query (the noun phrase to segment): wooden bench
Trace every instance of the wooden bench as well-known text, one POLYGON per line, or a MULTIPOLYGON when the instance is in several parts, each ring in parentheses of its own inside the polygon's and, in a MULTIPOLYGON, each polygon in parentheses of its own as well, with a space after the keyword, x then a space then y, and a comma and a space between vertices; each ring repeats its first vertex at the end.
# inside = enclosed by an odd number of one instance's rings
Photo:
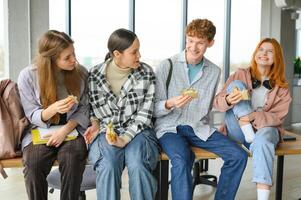
MULTIPOLYGON (((1 171, 1 168, 22 168, 23 166, 22 162, 22 158, 20 157, 15 157, 17 158, 4 159, 0 160, 0 169, 1 171)), ((2 172, 0 171, 1 173, 2 174, 3 172, 3 177, 6 178, 6 174, 3 170, 2 172)), ((57 160, 56 162, 55 160, 54 166, 57 166, 58 164, 57 160)))
MULTIPOLYGON (((296 137, 296 141, 286 141, 279 144, 276 150, 277 162, 276 188, 276 195, 275 200, 281 200, 282 198, 283 171, 284 163, 284 155, 296 155, 301 154, 301 136, 288 131, 286 131, 285 135, 290 135, 296 137)), ((158 181, 158 192, 156 198, 158 200, 168 200, 168 191, 169 183, 168 185, 169 180, 168 176, 169 172, 169 159, 165 153, 160 153, 160 160, 157 167, 156 172, 155 171, 158 181)), ((0 160, 0 164, 4 168, 18 168, 23 167, 21 157, 16 158, 0 160)), ((203 159, 212 159, 219 157, 215 154, 199 148, 191 147, 196 156, 196 160, 203 159)), ((57 161, 54 165, 58 165, 57 161)))
MULTIPOLYGON (((285 141, 279 144, 276 150, 275 154, 277 157, 277 163, 276 186, 276 191, 275 200, 281 200, 282 198, 283 175, 284 165, 284 155, 296 155, 301 154, 301 136, 291 132, 287 131, 286 130, 285 135, 289 135, 297 138, 295 141, 285 141)), ((161 158, 157 167, 156 171, 156 175, 158 179, 158 192, 155 200, 166 200, 168 199, 169 177, 168 179, 169 169, 169 161, 168 157, 165 153, 161 153, 161 158)), ((196 160, 203 159, 213 159, 220 157, 215 154, 207 151, 203 149, 199 148, 191 147, 196 156, 196 160)))

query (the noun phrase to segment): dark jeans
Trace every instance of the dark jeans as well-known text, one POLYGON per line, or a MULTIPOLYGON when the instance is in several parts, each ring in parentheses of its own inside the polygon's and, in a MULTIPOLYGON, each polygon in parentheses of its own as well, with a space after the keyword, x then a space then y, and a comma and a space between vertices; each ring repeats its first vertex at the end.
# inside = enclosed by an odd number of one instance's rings
POLYGON ((70 141, 65 142, 61 144, 58 148, 54 147, 50 147, 45 145, 33 145, 32 143, 25 147, 23 151, 23 158, 25 184, 29 200, 47 200, 48 194, 48 186, 46 178, 50 171, 55 160, 58 160, 59 164, 59 170, 61 174, 61 190, 60 199, 67 200, 73 200, 78 199, 79 195, 83 172, 84 172, 87 154, 87 149, 83 137, 79 136, 77 139, 70 141))
POLYGON ((194 155, 189 146, 194 146, 202 148, 212 152, 220 156, 224 162, 219 179, 215 196, 215 200, 234 200, 240 183, 243 172, 246 166, 248 156, 246 152, 238 145, 227 137, 217 131, 215 131, 205 142, 196 136, 192 128, 186 125, 182 126, 180 124, 177 128, 177 133, 166 133, 158 140, 164 152, 167 154, 171 161, 172 166, 171 171, 171 184, 172 200, 192 200, 192 177, 191 172, 194 160, 194 155))

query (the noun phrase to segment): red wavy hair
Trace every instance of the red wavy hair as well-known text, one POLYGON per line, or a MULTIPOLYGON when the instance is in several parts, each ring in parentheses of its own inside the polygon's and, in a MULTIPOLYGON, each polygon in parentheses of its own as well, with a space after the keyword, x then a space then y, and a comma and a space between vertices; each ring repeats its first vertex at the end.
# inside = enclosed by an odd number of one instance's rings
POLYGON ((270 82, 273 86, 277 85, 280 87, 287 88, 288 86, 285 75, 285 67, 284 60, 283 51, 280 45, 276 39, 272 38, 263 38, 258 44, 252 56, 250 70, 252 77, 256 78, 257 80, 261 80, 261 75, 258 69, 258 68, 257 64, 255 60, 255 56, 260 47, 263 43, 271 43, 274 49, 274 62, 268 75, 270 82))

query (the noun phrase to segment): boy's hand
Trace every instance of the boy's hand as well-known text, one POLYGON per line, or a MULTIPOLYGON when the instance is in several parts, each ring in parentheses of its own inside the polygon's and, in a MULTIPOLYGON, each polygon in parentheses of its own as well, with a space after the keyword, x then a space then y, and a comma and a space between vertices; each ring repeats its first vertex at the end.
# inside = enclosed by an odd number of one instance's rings
POLYGON ((191 96, 185 95, 179 95, 181 96, 176 96, 171 98, 166 101, 165 106, 167 110, 168 108, 168 110, 174 107, 177 108, 181 108, 185 106, 187 104, 193 99, 191 96))

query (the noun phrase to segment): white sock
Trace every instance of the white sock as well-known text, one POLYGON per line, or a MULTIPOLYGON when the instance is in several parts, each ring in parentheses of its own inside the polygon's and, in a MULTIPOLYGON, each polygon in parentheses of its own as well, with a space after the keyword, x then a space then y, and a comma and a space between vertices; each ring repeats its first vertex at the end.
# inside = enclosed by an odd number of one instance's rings
POLYGON ((255 134, 252 126, 250 123, 242 126, 241 125, 241 129, 245 137, 246 142, 251 143, 252 143, 255 137, 255 134))
POLYGON ((264 189, 257 189, 257 200, 268 200, 269 198, 270 190, 264 189))

